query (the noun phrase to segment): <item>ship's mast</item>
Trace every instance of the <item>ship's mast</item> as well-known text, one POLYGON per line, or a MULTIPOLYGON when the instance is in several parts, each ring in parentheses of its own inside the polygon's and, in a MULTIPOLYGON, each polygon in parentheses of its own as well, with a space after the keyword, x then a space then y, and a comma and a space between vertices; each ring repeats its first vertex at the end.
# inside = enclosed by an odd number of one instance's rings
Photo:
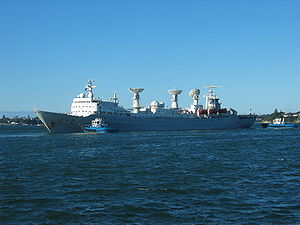
POLYGON ((118 99, 117 94, 114 90, 113 95, 113 97, 111 99, 112 102, 117 103, 118 103, 118 99))
POLYGON ((92 99, 94 98, 93 89, 94 88, 96 88, 96 86, 92 84, 96 83, 95 82, 95 81, 90 79, 89 81, 88 79, 88 83, 85 88, 85 91, 87 91, 87 97, 92 99))
POLYGON ((206 97, 206 107, 204 108, 208 109, 211 108, 211 101, 213 101, 213 105, 214 105, 217 98, 217 97, 214 93, 213 89, 220 88, 219 86, 207 86, 204 88, 208 88, 208 94, 207 94, 203 97, 206 97))

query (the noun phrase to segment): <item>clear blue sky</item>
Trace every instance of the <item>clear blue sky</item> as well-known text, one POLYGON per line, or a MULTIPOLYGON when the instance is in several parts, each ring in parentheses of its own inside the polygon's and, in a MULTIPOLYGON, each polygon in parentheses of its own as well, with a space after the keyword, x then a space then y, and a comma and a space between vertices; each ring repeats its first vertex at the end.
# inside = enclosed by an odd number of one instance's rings
POLYGON ((131 105, 131 94, 127 89, 131 87, 141 87, 146 88, 141 97, 141 105, 147 105, 153 100, 165 101, 170 106, 170 97, 166 90, 176 87, 184 90, 180 97, 180 106, 186 107, 192 102, 187 92, 193 88, 200 88, 203 95, 206 91, 202 86, 209 85, 218 85, 223 87, 217 91, 225 107, 233 107, 241 113, 248 113, 250 108, 257 113, 271 113, 276 108, 286 111, 300 111, 300 0, 279 1, 271 0, 202 1, 198 0, 179 1, 173 0, 110 0, 62 1, 0 0, 0 91, 1 95, 0 111, 32 110, 35 98, 40 109, 63 112, 69 111, 72 98, 82 91, 88 78, 95 78, 96 84, 95 95, 105 99, 110 97, 114 90, 118 92, 120 104, 127 107, 131 105))

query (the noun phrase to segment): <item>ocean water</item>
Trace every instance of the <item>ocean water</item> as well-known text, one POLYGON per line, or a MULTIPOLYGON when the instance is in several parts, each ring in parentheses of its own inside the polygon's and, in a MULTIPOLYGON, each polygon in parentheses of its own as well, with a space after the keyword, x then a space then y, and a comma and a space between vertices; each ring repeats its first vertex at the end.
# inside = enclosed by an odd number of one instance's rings
POLYGON ((159 132, 104 134, 67 134, 49 135, 41 127, 21 126, 0 126, 0 224, 7 224, 300 224, 300 129, 281 130, 259 129, 250 129, 218 131, 159 132))

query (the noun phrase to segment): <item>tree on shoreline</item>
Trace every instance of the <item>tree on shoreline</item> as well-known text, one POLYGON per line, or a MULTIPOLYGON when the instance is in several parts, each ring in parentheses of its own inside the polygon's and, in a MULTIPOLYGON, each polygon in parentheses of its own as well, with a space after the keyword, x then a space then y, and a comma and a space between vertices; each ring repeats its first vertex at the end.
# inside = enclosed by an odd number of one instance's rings
POLYGON ((300 122, 300 112, 292 113, 287 113, 280 111, 279 112, 276 108, 273 113, 264 115, 261 115, 260 118, 263 122, 271 122, 276 118, 282 118, 284 117, 286 122, 291 123, 300 122))

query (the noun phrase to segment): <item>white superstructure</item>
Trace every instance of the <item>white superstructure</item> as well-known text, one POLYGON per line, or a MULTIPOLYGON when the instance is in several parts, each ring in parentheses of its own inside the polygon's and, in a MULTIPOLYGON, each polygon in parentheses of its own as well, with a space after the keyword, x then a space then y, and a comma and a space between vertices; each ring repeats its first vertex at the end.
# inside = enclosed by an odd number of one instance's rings
POLYGON ((103 100, 98 98, 94 98, 94 96, 93 89, 97 87, 94 85, 94 80, 88 80, 88 83, 85 88, 86 93, 79 93, 75 99, 74 97, 71 106, 71 111, 68 115, 85 117, 94 114, 101 112, 99 111, 106 112, 119 111, 123 111, 124 109, 120 107, 118 107, 118 99, 116 93, 114 93, 112 98, 109 100, 103 100))
POLYGON ((140 93, 145 89, 141 88, 128 88, 133 94, 133 101, 131 109, 125 109, 119 106, 118 99, 115 92, 112 99, 108 100, 104 100, 94 97, 93 90, 96 87, 93 80, 89 80, 85 89, 86 93, 80 93, 77 97, 73 99, 71 107, 71 112, 67 114, 55 113, 36 110, 36 113, 43 123, 49 132, 81 132, 83 126, 87 125, 94 119, 98 117, 103 119, 109 126, 119 129, 119 131, 136 131, 159 130, 190 130, 213 129, 228 129, 249 127, 254 123, 256 116, 250 115, 242 116, 238 116, 236 111, 232 109, 222 108, 218 98, 212 90, 217 86, 208 86, 209 91, 205 96, 206 100, 205 105, 205 109, 199 102, 200 89, 192 89, 189 94, 193 101, 190 107, 185 109, 178 106, 178 96, 183 90, 173 89, 167 92, 172 95, 171 103, 171 107, 166 107, 164 102, 153 100, 149 106, 141 107, 139 102, 140 98, 140 93))
POLYGON ((93 88, 95 88, 97 87, 93 85, 94 81, 92 80, 88 80, 88 84, 86 85, 85 90, 88 93, 80 93, 75 99, 74 97, 71 106, 71 111, 70 115, 79 116, 86 116, 99 112, 100 107, 100 103, 99 99, 94 99, 93 88))

